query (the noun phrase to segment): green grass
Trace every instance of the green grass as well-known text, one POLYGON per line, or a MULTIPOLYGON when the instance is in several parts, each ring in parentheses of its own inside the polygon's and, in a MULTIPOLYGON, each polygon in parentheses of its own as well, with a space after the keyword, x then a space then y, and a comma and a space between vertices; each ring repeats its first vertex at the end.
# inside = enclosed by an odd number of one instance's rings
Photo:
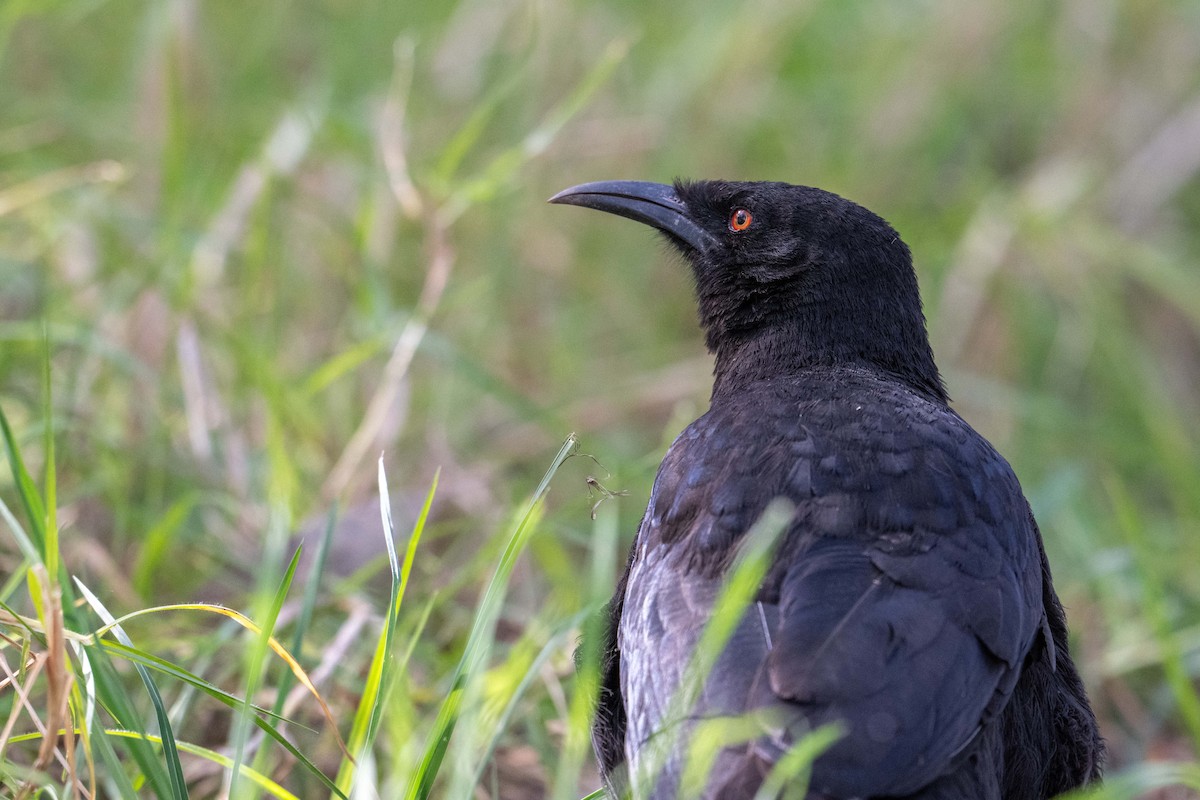
POLYGON ((1200 96, 1200 7, 1185 1, 1041 4, 817 1, 757 7, 734 3, 613 3, 65 2, 10 2, 0 5, 0 387, 7 468, 0 477, 0 795, 65 796, 71 779, 110 797, 314 796, 342 793, 579 798, 598 787, 586 734, 588 672, 576 676, 571 656, 579 633, 611 589, 666 443, 705 406, 709 373, 684 269, 644 230, 543 203, 556 190, 590 179, 718 176, 780 179, 828 187, 882 213, 903 233, 917 260, 936 352, 957 408, 1010 458, 1036 509, 1116 775, 1101 797, 1155 796, 1156 786, 1200 784, 1200 580, 1200 200, 1194 115, 1200 96), (396 531, 389 551, 377 503, 380 453, 396 531), (43 751, 39 722, 73 732, 43 751), (571 430, 588 457, 554 458, 571 430))

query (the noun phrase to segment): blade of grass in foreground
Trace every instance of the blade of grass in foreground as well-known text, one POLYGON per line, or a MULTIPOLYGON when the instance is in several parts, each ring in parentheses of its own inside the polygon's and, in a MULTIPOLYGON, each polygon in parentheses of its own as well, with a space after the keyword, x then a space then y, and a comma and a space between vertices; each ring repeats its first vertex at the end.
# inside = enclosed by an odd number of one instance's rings
MULTIPOLYGON (((257 634, 261 633, 262 629, 246 616, 232 609, 219 605, 204 603, 184 603, 159 606, 133 611, 105 625, 89 636, 81 636, 75 633, 75 637, 91 642, 101 638, 116 625, 138 617, 170 611, 199 611, 216 614, 226 617, 251 632, 257 634)), ((268 637, 267 644, 272 651, 289 666, 294 677, 301 683, 317 702, 326 720, 330 725, 339 747, 345 752, 346 746, 336 729, 336 721, 330 708, 307 674, 292 655, 273 637, 268 637)))
POLYGON ((395 631, 398 624, 400 611, 415 558, 416 549, 423 533, 440 478, 440 470, 436 471, 429 490, 408 542, 403 564, 398 570, 397 557, 394 544, 394 524, 391 508, 391 503, 381 458, 379 476, 380 486, 381 520, 385 528, 390 571, 392 576, 390 603, 391 613, 385 635, 385 681, 381 684, 384 692, 381 703, 374 704, 370 718, 365 746, 369 748, 377 734, 387 693, 390 688, 395 669, 394 646, 395 631))
POLYGON ((96 782, 97 778, 94 747, 91 734, 95 726, 96 698, 96 684, 87 649, 83 647, 77 642, 69 641, 75 660, 78 664, 79 679, 74 682, 71 688, 71 719, 79 730, 80 746, 88 776, 89 795, 93 797, 97 796, 96 782))
MULTIPOLYGON (((231 709, 239 709, 245 705, 245 701, 211 684, 184 668, 141 650, 127 646, 119 642, 102 640, 97 643, 103 652, 159 672, 194 688, 231 709)), ((253 715, 251 721, 268 736, 292 755, 297 762, 324 784, 334 794, 345 797, 322 771, 270 722, 289 722, 285 718, 264 708, 252 704, 253 715)), ((128 741, 149 741, 148 734, 129 732, 128 741)), ((111 735, 112 731, 101 729, 101 733, 111 735)))
MULTIPOLYGON (((415 558, 416 549, 423 534, 429 511, 437 489, 440 471, 435 474, 423 506, 410 535, 403 564, 399 562, 394 543, 394 524, 391 512, 391 505, 382 456, 378 468, 381 516, 392 581, 389 602, 390 612, 379 637, 352 726, 348 744, 350 753, 361 754, 369 751, 376 736, 389 689, 393 683, 397 668, 393 653, 393 641, 405 592, 415 558)), ((341 791, 350 792, 356 772, 355 763, 347 757, 340 767, 336 782, 341 791)))
POLYGON ((5 521, 17 542, 18 547, 25 562, 18 569, 14 569, 13 573, 0 589, 0 598, 9 598, 23 580, 24 570, 30 565, 39 561, 40 557, 37 549, 3 499, 0 497, 0 517, 5 521))
POLYGON ((32 560, 41 560, 45 539, 44 527, 45 521, 45 510, 42 499, 25 466, 14 435, 2 407, 0 407, 0 430, 3 434, 6 452, 14 482, 30 525, 29 538, 36 549, 33 554, 26 553, 27 557, 33 556, 32 560))
MULTIPOLYGON (((335 505, 329 512, 323 534, 308 573, 299 613, 294 626, 291 653, 300 653, 312 619, 318 596, 320 583, 337 519, 338 510, 335 505)), ((281 718, 290 691, 294 682, 294 675, 290 672, 285 672, 280 677, 276 691, 276 699, 271 712, 274 717, 281 718)), ((268 751, 260 747, 252 767, 260 772, 268 769, 267 761, 268 751)))
MULTIPOLYGON (((115 726, 143 735, 147 733, 140 713, 137 709, 122 678, 109 658, 105 648, 95 644, 90 637, 80 637, 87 648, 87 656, 95 686, 96 701, 114 718, 115 726)), ((152 791, 155 796, 162 798, 172 797, 171 780, 155 746, 144 738, 129 738, 122 741, 123 747, 133 758, 141 772, 137 779, 145 782, 138 787, 143 792, 152 791)), ((108 759, 109 754, 104 751, 114 749, 104 734, 105 730, 96 715, 93 719, 93 741, 98 741, 103 756, 108 759)), ((78 608, 75 617, 83 620, 83 608, 78 608)), ((68 633, 69 638, 79 634, 68 633)))
MULTIPOLYGON (((311 565, 303 596, 301 608, 295 624, 293 635, 291 652, 300 653, 317 604, 320 582, 320 578, 323 574, 336 524, 337 512, 336 507, 330 513, 321 539, 311 565)), ((282 712, 284 702, 293 677, 289 674, 285 674, 280 682, 279 695, 273 711, 278 714, 282 712)))
MULTIPOLYGON (((102 646, 105 651, 153 669, 195 687, 213 699, 234 710, 244 707, 246 701, 216 687, 181 667, 142 651, 125 647, 118 642, 102 641, 102 646)), ((290 721, 266 709, 252 704, 251 708, 255 712, 250 721, 290 754, 302 766, 338 797, 346 797, 317 765, 302 752, 267 719, 263 719, 260 715, 282 722, 290 721)))
POLYGON ((232 738, 234 752, 228 793, 231 798, 241 797, 238 790, 240 774, 244 766, 245 748, 249 736, 251 720, 255 718, 250 701, 255 694, 262 679, 264 666, 279 614, 285 601, 297 568, 302 550, 299 546, 293 555, 274 595, 265 621, 260 630, 248 658, 246 685, 243 704, 235 716, 232 738))
MULTIPOLYGON (((541 503, 551 480, 561 465, 577 448, 577 437, 572 433, 565 441, 514 526, 500 560, 485 591, 460 660, 452 679, 450 691, 444 700, 431 732, 424 755, 405 795, 408 800, 424 800, 429 797, 459 718, 465 695, 469 690, 473 698, 479 687, 471 685, 493 644, 495 627, 513 568, 540 517, 541 503)), ((469 797, 474 787, 453 784, 446 797, 469 797)), ((451 778, 458 784, 470 779, 473 770, 457 771, 451 778)), ((463 745, 466 759, 476 755, 472 740, 463 745)), ((466 703, 465 707, 474 711, 478 709, 478 703, 466 703)))
MULTIPOLYGON (((171 796, 177 800, 186 800, 188 795, 170 720, 157 687, 146 668, 139 664, 134 665, 146 689, 155 711, 170 783, 171 796)), ((76 585, 94 611, 112 630, 117 639, 125 646, 132 648, 133 644, 120 625, 99 599, 83 583, 76 579, 76 585)))
MULTIPOLYGON (((161 606, 131 612, 106 624, 91 635, 68 634, 74 638, 90 644, 99 666, 107 664, 107 654, 112 652, 139 664, 162 671, 189 684, 231 707, 244 705, 244 701, 220 690, 179 667, 132 648, 123 649, 120 643, 102 641, 105 634, 116 626, 133 618, 168 611, 201 611, 226 617, 255 634, 261 633, 261 629, 248 618, 236 611, 217 605, 193 603, 161 606)), ((309 677, 292 655, 274 637, 269 637, 267 643, 270 649, 289 666, 294 678, 301 683, 317 703, 339 747, 346 753, 346 746, 337 730, 336 721, 330 708, 309 677)), ((259 718, 258 714, 272 716, 270 711, 253 705, 254 713, 250 720, 284 748, 337 795, 346 797, 318 768, 267 722, 259 718)), ((131 724, 120 721, 127 718, 136 725, 138 720, 127 697, 123 693, 114 697, 120 704, 120 714, 114 713, 120 726, 130 728, 131 724)), ((143 749, 148 749, 147 740, 143 731, 134 730, 142 736, 127 739, 136 756, 143 749)), ((148 776, 150 766, 162 767, 155 762, 147 767, 140 756, 139 761, 148 776)), ((109 665, 104 668, 111 671, 113 667, 109 665)))
MULTIPOLYGON (((180 666, 142 650, 105 639, 98 642, 104 651, 135 664, 139 664, 195 688, 212 699, 232 709, 240 708, 246 704, 245 700, 225 691, 201 678, 196 674, 180 666)), ((278 722, 288 722, 287 719, 255 704, 250 704, 250 708, 257 714, 269 717, 278 722)), ((312 730, 304 726, 298 726, 308 730, 312 730)))

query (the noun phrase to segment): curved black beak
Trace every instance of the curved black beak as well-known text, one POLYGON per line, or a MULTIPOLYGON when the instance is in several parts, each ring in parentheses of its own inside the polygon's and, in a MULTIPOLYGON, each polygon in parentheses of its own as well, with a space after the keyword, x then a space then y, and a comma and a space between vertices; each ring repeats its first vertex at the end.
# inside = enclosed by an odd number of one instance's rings
POLYGON ((602 181, 583 184, 563 190, 549 199, 550 203, 575 205, 616 214, 655 227, 702 253, 715 241, 715 237, 695 222, 689 215, 687 207, 677 196, 672 186, 657 183, 638 181, 602 181))

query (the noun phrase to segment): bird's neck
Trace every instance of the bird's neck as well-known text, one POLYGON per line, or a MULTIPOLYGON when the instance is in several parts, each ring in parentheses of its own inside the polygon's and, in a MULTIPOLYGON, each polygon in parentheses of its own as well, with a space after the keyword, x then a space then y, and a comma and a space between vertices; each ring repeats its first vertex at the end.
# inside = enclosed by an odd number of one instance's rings
POLYGON ((902 382, 920 394, 945 404, 948 400, 923 329, 918 336, 900 334, 900 339, 865 337, 860 341, 852 339, 829 340, 823 331, 806 330, 802 323, 783 329, 767 330, 718 342, 713 350, 715 354, 713 397, 730 396, 757 382, 795 375, 815 368, 836 369, 840 367, 868 368, 902 382))

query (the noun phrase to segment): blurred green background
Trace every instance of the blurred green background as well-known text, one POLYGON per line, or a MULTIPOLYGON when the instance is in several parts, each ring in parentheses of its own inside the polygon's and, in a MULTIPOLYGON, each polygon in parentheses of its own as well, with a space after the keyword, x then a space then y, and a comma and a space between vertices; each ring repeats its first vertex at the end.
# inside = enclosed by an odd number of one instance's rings
MULTIPOLYGON (((340 720, 352 715, 387 595, 383 542, 375 506, 375 459, 383 452, 402 541, 438 467, 441 481, 408 593, 430 613, 400 683, 387 707, 373 766, 383 797, 413 770, 514 514, 572 430, 585 454, 560 469, 504 607, 481 685, 493 704, 515 697, 511 715, 493 724, 495 754, 460 745, 458 759, 488 758, 477 797, 578 797, 598 784, 588 765, 560 765, 573 683, 570 656, 577 616, 609 590, 667 442, 706 405, 710 374, 683 265, 645 229, 543 202, 558 189, 591 179, 701 177, 783 180, 820 186, 856 200, 890 220, 914 251, 938 361, 957 409, 1010 459, 1035 507, 1075 639, 1076 655, 1110 746, 1112 770, 1152 786, 1157 763, 1195 763, 1200 714, 1200 3, 1142 0, 691 3, 490 0, 438 3, 325 0, 86 2, 5 1, 0 7, 0 402, 32 474, 45 471, 44 425, 52 421, 64 561, 117 613, 193 598, 254 610, 275 590, 299 529, 312 549, 331 506, 341 509, 314 619, 297 654, 308 669, 339 648, 323 691, 340 720), (361 618, 372 632, 357 644, 336 638, 361 618), (42 371, 48 342, 52 417, 46 420, 42 371), (587 477, 622 495, 602 499, 587 477)), ((246 645, 206 618, 158 614, 130 626, 140 645, 232 690, 246 685, 246 645)), ((226 712, 164 681, 178 738, 221 749, 229 723, 226 712)), ((0 535, 1 600, 30 614, 21 553, 0 535)), ((321 790, 279 752, 266 770, 303 797, 321 790)), ((183 756, 194 796, 216 796, 222 771, 183 756)), ((339 763, 331 737, 312 734, 298 746, 320 764, 339 763)), ((15 771, 37 746, 13 744, 0 759, 15 771)), ((3 474, 0 497, 16 509, 13 478, 3 474)), ((5 719, 15 701, 0 688, 5 719)))

